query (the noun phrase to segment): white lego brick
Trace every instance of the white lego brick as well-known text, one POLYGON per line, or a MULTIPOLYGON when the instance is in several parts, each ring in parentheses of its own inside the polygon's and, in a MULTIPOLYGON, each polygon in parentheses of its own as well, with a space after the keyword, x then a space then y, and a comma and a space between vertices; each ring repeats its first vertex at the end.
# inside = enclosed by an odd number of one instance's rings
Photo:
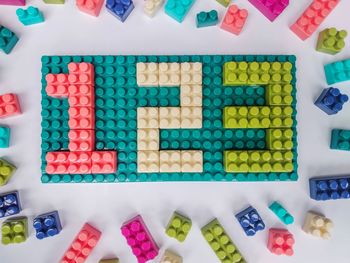
POLYGON ((180 151, 172 150, 162 150, 161 152, 160 150, 160 155, 159 159, 160 165, 160 172, 166 172, 170 173, 177 172, 181 172, 181 153, 180 151))
POLYGON ((181 107, 181 128, 185 129, 189 129, 202 128, 202 107, 181 107))
POLYGON ((202 86, 200 85, 181 85, 180 88, 180 102, 181 106, 201 107, 202 107, 202 86))
POLYGON ((185 151, 181 151, 181 160, 182 172, 190 172, 188 173, 197 172, 203 172, 203 152, 198 150, 183 150, 185 151))
POLYGON ((160 263, 181 263, 183 262, 182 257, 169 250, 166 250, 163 255, 161 259, 160 263))
POLYGON ((158 87, 159 85, 159 70, 158 63, 148 63, 139 62, 136 66, 137 85, 140 87, 158 87))
POLYGON ((197 62, 193 63, 192 63, 184 62, 186 63, 181 63, 181 85, 202 85, 202 63, 197 62))
POLYGON ((160 107, 159 110, 159 127, 162 129, 180 129, 181 127, 181 108, 179 107, 160 107))
POLYGON ((174 86, 179 86, 181 81, 180 63, 160 63, 159 66, 159 86, 165 86, 169 87, 174 86))
POLYGON ((151 129, 138 129, 137 132, 137 149, 140 150, 159 150, 159 129, 155 128, 157 129, 149 128, 151 129))
POLYGON ((144 13, 150 17, 154 17, 154 16, 159 10, 163 4, 164 0, 146 0, 144 6, 144 13))
POLYGON ((159 162, 159 151, 138 151, 137 154, 137 168, 139 173, 147 173, 158 172, 160 171, 159 162))
POLYGON ((141 107, 137 108, 137 128, 159 128, 159 108, 157 107, 141 107))
POLYGON ((322 215, 309 211, 306 215, 303 227, 302 226, 303 231, 314 236, 319 237, 325 239, 329 239, 331 236, 330 232, 333 228, 333 224, 331 220, 322 215))

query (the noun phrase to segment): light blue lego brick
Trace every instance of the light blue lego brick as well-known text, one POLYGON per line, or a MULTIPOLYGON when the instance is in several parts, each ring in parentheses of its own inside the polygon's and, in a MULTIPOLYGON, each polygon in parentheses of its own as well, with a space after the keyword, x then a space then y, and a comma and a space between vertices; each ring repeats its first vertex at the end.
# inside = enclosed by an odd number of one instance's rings
POLYGON ((128 17, 130 15, 134 8, 134 5, 132 0, 107 0, 106 3, 106 7, 108 11, 122 22, 124 22, 128 17))
POLYGON ((276 201, 269 206, 269 207, 272 212, 286 225, 291 224, 294 222, 294 217, 289 213, 288 212, 281 204, 276 201))
POLYGON ((324 68, 327 82, 329 85, 334 84, 336 83, 350 80, 350 59, 347 60, 339 61, 325 65, 324 68))
POLYGON ((9 147, 10 137, 10 128, 2 126, 0 126, 0 148, 7 148, 9 147))
POLYGON ((184 20, 189 11, 193 5, 195 1, 196 0, 168 0, 165 6, 165 13, 180 23, 184 20))
POLYGON ((330 87, 331 88, 324 89, 323 91, 314 104, 322 110, 329 115, 332 115, 337 113, 342 110, 343 106, 348 100, 349 99, 347 95, 340 93, 339 89, 330 87))
POLYGON ((0 25, 0 48, 5 54, 9 54, 17 43, 18 41, 18 37, 11 31, 5 27, 4 27, 0 25))
POLYGON ((62 228, 62 227, 59 216, 58 211, 52 211, 54 212, 50 212, 43 214, 42 214, 36 217, 33 222, 33 226, 36 232, 36 235, 37 239, 43 239, 49 237, 51 237, 57 235, 61 232, 62 228))
POLYGON ((255 232, 261 231, 265 229, 265 225, 262 219, 258 213, 256 209, 251 206, 247 208, 235 215, 240 224, 247 236, 253 236, 257 233, 255 232))
POLYGON ((31 6, 29 6, 28 9, 25 10, 21 8, 17 9, 16 12, 18 18, 21 23, 26 26, 36 24, 41 23, 45 21, 43 14, 38 8, 31 6))
POLYGON ((315 200, 318 201, 334 200, 341 199, 350 199, 350 175, 345 175, 343 176, 336 176, 318 177, 310 178, 309 181, 310 197, 315 200))
POLYGON ((20 213, 21 209, 21 206, 18 192, 16 191, 11 191, 13 192, 9 192, 2 194, 0 194, 0 218, 1 218, 14 215, 20 213))

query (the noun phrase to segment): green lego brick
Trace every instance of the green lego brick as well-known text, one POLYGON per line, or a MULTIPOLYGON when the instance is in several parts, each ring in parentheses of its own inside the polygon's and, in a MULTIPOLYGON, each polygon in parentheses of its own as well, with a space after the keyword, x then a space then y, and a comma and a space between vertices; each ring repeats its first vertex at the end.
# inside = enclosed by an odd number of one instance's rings
POLYGON ((333 63, 327 64, 324 67, 327 83, 327 84, 331 85, 336 83, 350 80, 350 59, 346 59, 348 60, 338 61, 333 63))
POLYGON ((332 149, 341 150, 350 151, 350 130, 333 129, 332 132, 331 137, 331 141, 330 148, 332 149))
POLYGON ((270 129, 268 130, 267 131, 267 135, 266 139, 267 141, 267 145, 270 150, 289 150, 293 149, 293 130, 291 129, 270 129))
POLYGON ((117 258, 113 258, 115 259, 102 259, 98 262, 101 263, 119 263, 119 259, 117 258))
POLYGON ((11 31, 5 27, 4 27, 0 25, 0 48, 5 54, 9 54, 17 43, 18 41, 18 37, 11 31))
POLYGON ((204 27, 213 26, 217 24, 218 22, 218 13, 216 10, 212 10, 208 12, 201 11, 203 12, 198 13, 196 17, 196 24, 197 28, 204 27))
POLYGON ((180 242, 186 241, 185 240, 192 226, 192 222, 191 219, 177 212, 174 212, 167 226, 165 231, 168 236, 176 239, 180 242))
POLYGON ((65 4, 65 0, 43 0, 44 3, 49 4, 65 4))
POLYGON ((18 18, 21 23, 26 26, 36 24, 41 23, 45 21, 43 14, 38 8, 31 6, 30 6, 25 10, 21 8, 17 9, 16 12, 18 18))
POLYGON ((193 5, 195 1, 196 0, 167 0, 167 2, 164 9, 166 14, 167 14, 174 19, 180 23, 184 20, 187 14, 193 5))
POLYGON ((0 159, 0 186, 2 186, 6 184, 10 179, 16 170, 16 167, 12 164, 5 160, 1 158, 0 159))
POLYGON ((2 244, 6 245, 11 244, 15 244, 25 242, 28 237, 28 222, 27 217, 20 217, 16 218, 12 218, 7 220, 2 223, 1 232, 2 230, 2 244))
POLYGON ((228 7, 229 3, 230 5, 231 0, 216 0, 216 1, 225 7, 228 7))
POLYGON ((0 148, 7 148, 9 147, 10 137, 10 128, 4 126, 0 126, 0 148))
POLYGON ((214 219, 202 228, 201 231, 205 239, 213 250, 216 255, 222 263, 230 262, 241 263, 246 263, 246 261, 236 246, 228 235, 223 227, 217 219, 214 219))
POLYGON ((266 100, 268 105, 292 105, 294 101, 293 100, 292 91, 293 93, 293 86, 290 84, 276 84, 272 85, 268 85, 266 89, 266 100))
POLYGON ((294 217, 290 214, 288 212, 282 205, 275 201, 269 207, 272 212, 286 225, 291 224, 294 222, 294 217))
POLYGON ((344 49, 345 45, 345 39, 347 36, 347 32, 346 30, 342 30, 338 31, 336 28, 332 27, 333 28, 328 28, 320 32, 319 35, 316 48, 317 51, 325 53, 334 55, 338 53, 344 49))

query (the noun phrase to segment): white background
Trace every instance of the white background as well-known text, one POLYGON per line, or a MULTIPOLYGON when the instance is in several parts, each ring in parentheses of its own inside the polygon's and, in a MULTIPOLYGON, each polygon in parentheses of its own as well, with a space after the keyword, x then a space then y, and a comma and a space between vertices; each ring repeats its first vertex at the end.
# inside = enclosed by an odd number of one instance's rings
MULTIPOLYGON (((0 93, 14 92, 19 94, 24 115, 0 121, 11 127, 11 149, 0 149, 0 154, 17 165, 19 169, 8 184, 1 188, 1 192, 19 189, 24 210, 20 213, 29 217, 31 222, 35 215, 57 209, 60 214, 64 229, 58 236, 38 241, 34 235, 34 230, 30 227, 30 236, 26 243, 18 245, 0 246, 0 263, 28 262, 33 263, 57 263, 83 224, 88 221, 103 232, 102 239, 87 262, 97 262, 101 257, 117 255, 123 263, 132 263, 136 261, 119 230, 121 223, 140 212, 161 249, 170 248, 182 255, 185 263, 213 263, 219 261, 200 233, 200 228, 214 217, 218 217, 248 262, 335 262, 342 263, 349 262, 350 229, 349 225, 350 213, 348 200, 320 202, 309 199, 308 180, 312 176, 347 174, 350 167, 350 152, 333 151, 329 149, 330 133, 332 128, 350 129, 350 102, 337 116, 328 116, 312 104, 326 85, 323 68, 323 64, 350 57, 350 36, 345 51, 335 56, 315 52, 317 33, 304 42, 295 36, 288 28, 308 5, 310 0, 295 0, 275 22, 271 23, 246 0, 234 1, 249 10, 249 17, 242 34, 238 37, 216 28, 195 29, 195 14, 203 10, 217 9, 222 19, 225 9, 213 0, 197 0, 186 19, 181 25, 160 11, 153 20, 143 14, 143 0, 135 0, 136 8, 123 25, 103 8, 99 18, 93 18, 78 11, 73 0, 62 6, 46 5, 38 0, 28 3, 39 7, 44 11, 46 23, 27 27, 22 26, 18 21, 15 14, 16 7, 0 6, 0 24, 8 27, 20 36, 20 41, 10 55, 0 54, 0 93), (41 68, 40 59, 42 55, 68 55, 169 54, 295 54, 297 58, 299 169, 299 182, 275 183, 148 183, 56 185, 50 184, 43 185, 40 181, 40 88, 41 68), (233 214, 251 204, 257 208, 268 227, 285 227, 267 207, 272 200, 279 200, 295 216, 296 222, 288 228, 296 238, 295 255, 290 257, 272 255, 266 248, 267 231, 261 232, 254 237, 246 237, 233 214), (310 209, 323 213, 333 220, 335 225, 331 240, 324 241, 305 234, 301 229, 305 213, 310 209), (176 208, 192 218, 194 225, 186 241, 182 245, 164 235, 164 227, 172 213, 176 208)), ((321 29, 332 26, 350 31, 350 1, 343 0, 322 25, 321 29)), ((350 96, 350 82, 335 85, 350 96)))

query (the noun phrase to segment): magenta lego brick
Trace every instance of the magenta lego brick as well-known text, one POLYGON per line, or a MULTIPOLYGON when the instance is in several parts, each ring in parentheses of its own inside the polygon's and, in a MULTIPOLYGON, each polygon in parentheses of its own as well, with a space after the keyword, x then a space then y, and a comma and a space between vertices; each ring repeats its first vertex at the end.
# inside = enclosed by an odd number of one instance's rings
POLYGON ((25 0, 0 0, 0 5, 6 5, 21 6, 25 6, 26 2, 25 0))
POLYGON ((309 179, 310 197, 315 200, 318 201, 334 200, 341 199, 350 199, 350 175, 345 175, 343 176, 337 176, 317 177, 309 179))
POLYGON ((272 22, 287 8, 289 4, 289 0, 249 0, 250 3, 254 6, 266 17, 272 22))

